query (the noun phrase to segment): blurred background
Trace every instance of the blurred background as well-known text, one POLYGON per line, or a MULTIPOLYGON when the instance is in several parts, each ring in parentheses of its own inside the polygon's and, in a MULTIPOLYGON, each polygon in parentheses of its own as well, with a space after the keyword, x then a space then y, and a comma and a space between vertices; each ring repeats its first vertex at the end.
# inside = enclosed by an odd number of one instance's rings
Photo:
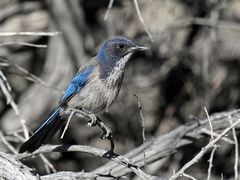
MULTIPOLYGON (((101 119, 112 129, 117 153, 124 154, 142 144, 141 125, 141 119, 137 100, 134 94, 138 96, 142 108, 145 121, 146 136, 148 140, 171 131, 182 124, 206 117, 205 106, 209 114, 239 108, 240 102, 240 94, 239 90, 240 82, 240 0, 170 0, 137 0, 146 27, 145 29, 136 10, 136 4, 131 0, 115 0, 106 18, 109 0, 0 0, 0 62, 6 62, 0 65, 1 70, 6 77, 12 89, 11 94, 18 106, 21 115, 30 131, 34 131, 56 106, 66 86, 79 67, 91 59, 96 53, 100 44, 108 38, 114 36, 125 36, 133 40, 138 44, 149 47, 151 51, 145 54, 140 53, 135 55, 128 64, 126 70, 122 88, 117 101, 101 119), (59 34, 14 36, 1 34, 3 32, 62 32, 59 34), (44 83, 30 77, 29 72, 44 81, 44 83), (19 67, 24 68, 28 73, 22 71, 19 67), (150 32, 149 36, 146 30, 150 32)), ((108 149, 109 143, 99 138, 101 131, 97 128, 88 127, 85 122, 75 118, 71 122, 64 137, 61 141, 58 134, 53 139, 51 144, 79 144, 108 149)), ((89 155, 73 152, 71 153, 53 153, 46 156, 58 171, 68 170, 73 171, 91 171, 108 161, 89 155)), ((172 174, 173 170, 181 167, 193 157, 209 141, 208 137, 178 150, 175 154, 165 158, 165 162, 153 170, 149 170, 150 174, 166 177, 172 174)), ((18 148, 22 141, 21 124, 11 106, 6 104, 6 97, 0 91, 0 130, 14 147, 18 148)), ((216 151, 213 166, 212 179, 220 179, 222 173, 225 179, 229 179, 234 176, 234 145, 224 144, 216 151)), ((198 163, 190 169, 197 179, 206 179, 210 152, 198 163)), ((24 164, 37 169, 38 174, 47 174, 46 170, 41 159, 37 158, 24 161, 24 164)), ((7 148, 0 143, 0 150, 7 152, 7 148)), ((130 175, 130 179, 135 177, 130 175)))

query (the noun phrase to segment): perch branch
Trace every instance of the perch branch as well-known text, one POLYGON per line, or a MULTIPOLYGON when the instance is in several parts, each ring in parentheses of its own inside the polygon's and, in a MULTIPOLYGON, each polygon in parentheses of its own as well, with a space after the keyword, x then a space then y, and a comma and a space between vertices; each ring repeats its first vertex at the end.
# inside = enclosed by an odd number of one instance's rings
POLYGON ((157 177, 152 176, 145 173, 137 166, 131 162, 128 158, 125 157, 114 153, 110 154, 106 151, 101 149, 85 146, 77 145, 63 145, 59 146, 55 145, 46 145, 39 148, 39 149, 32 153, 27 153, 19 154, 14 156, 16 160, 26 159, 27 158, 38 155, 43 153, 58 152, 73 152, 71 151, 87 153, 100 157, 103 157, 110 160, 115 162, 128 168, 142 179, 150 180, 153 179, 157 179, 157 177))

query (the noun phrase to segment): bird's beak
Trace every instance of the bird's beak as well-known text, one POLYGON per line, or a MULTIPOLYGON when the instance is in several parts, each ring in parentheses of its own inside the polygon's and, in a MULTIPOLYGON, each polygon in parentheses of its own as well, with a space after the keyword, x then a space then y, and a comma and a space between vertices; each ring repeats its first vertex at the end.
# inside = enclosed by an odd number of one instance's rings
POLYGON ((149 50, 149 48, 147 47, 141 46, 135 45, 137 46, 131 47, 127 50, 130 52, 143 51, 149 50))

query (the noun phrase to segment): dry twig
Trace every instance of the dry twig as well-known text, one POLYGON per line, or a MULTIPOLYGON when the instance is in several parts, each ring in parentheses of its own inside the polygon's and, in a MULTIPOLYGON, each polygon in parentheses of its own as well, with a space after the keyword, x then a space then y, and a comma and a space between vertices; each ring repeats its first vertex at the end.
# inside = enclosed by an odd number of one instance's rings
POLYGON ((183 172, 183 176, 193 180, 195 180, 197 179, 192 176, 188 174, 184 173, 183 172))
POLYGON ((144 27, 145 30, 151 41, 153 42, 153 38, 144 21, 139 8, 138 1, 137 0, 133 0, 135 7, 136 10, 140 21, 144 27))
POLYGON ((204 109, 204 110, 207 116, 207 118, 209 122, 211 134, 211 141, 214 137, 213 133, 214 135, 213 130, 213 129, 210 117, 209 118, 209 114, 205 106, 204 109))
POLYGON ((40 78, 31 73, 27 70, 22 67, 15 64, 10 63, 9 61, 1 57, 0 58, 0 66, 5 67, 13 67, 15 68, 25 75, 27 80, 37 83, 38 83, 43 86, 60 92, 64 92, 63 91, 51 85, 50 85, 44 81, 40 78))
POLYGON ((0 32, 0 36, 4 37, 7 36, 55 36, 63 33, 59 32, 0 32))
POLYGON ((6 98, 7 104, 10 104, 15 112, 15 113, 19 119, 24 133, 25 139, 28 139, 29 137, 29 133, 27 127, 25 123, 25 121, 21 116, 17 105, 14 100, 13 100, 11 95, 10 92, 11 91, 9 83, 8 84, 7 79, 4 75, 0 69, 0 86, 2 90, 2 91, 6 98))
POLYGON ((63 138, 66 131, 73 116, 75 112, 73 111, 72 110, 69 116, 66 124, 62 134, 60 138, 62 139, 63 138))
MULTIPOLYGON (((202 133, 202 129, 209 128, 209 123, 207 119, 196 122, 192 122, 185 125, 181 126, 166 134, 158 137, 154 139, 149 140, 144 144, 125 155, 128 158, 132 160, 132 162, 140 167, 144 166, 145 162, 150 163, 158 160, 176 152, 178 148, 185 146, 193 142, 188 139, 196 139, 203 138, 202 133), (144 155, 143 156, 144 151, 146 155, 145 160, 143 159, 144 155)), ((231 114, 233 122, 238 121, 240 116, 239 110, 232 111, 219 113, 214 114, 210 116, 214 131, 219 131, 225 129, 229 126, 228 118, 231 114)), ((111 172, 114 176, 121 176, 129 172, 128 169, 113 162, 110 162, 105 165, 93 171, 94 173, 98 173, 103 174, 111 172)), ((239 125, 236 127, 239 128, 239 125)))
POLYGON ((18 153, 16 149, 7 141, 1 131, 0 132, 0 138, 2 142, 12 153, 17 154, 18 153))
POLYGON ((177 178, 184 173, 186 169, 187 169, 194 164, 199 161, 204 154, 217 143, 220 139, 234 127, 240 123, 240 119, 238 119, 238 120, 231 124, 231 126, 227 128, 220 134, 219 135, 219 136, 215 138, 211 141, 204 147, 202 149, 194 158, 183 166, 177 173, 170 177, 170 180, 173 180, 177 178))
POLYGON ((4 42, 6 43, 2 43, 1 42, 0 47, 4 46, 13 45, 19 45, 31 47, 42 48, 46 48, 49 46, 42 44, 36 44, 24 42, 4 42))
POLYGON ((115 0, 110 0, 108 6, 107 10, 104 17, 104 20, 107 20, 108 17, 111 9, 113 5, 114 1, 115 0))
MULTIPOLYGON (((235 127, 232 128, 232 133, 233 137, 235 144, 234 142, 235 146, 235 156, 234 171, 234 175, 235 173, 234 178, 236 180, 238 180, 238 168, 239 154, 238 145, 238 141, 236 133, 235 127)), ((232 124, 232 120, 230 115, 229 118, 230 124, 232 124)))
POLYGON ((218 145, 214 145, 214 147, 211 153, 209 161, 208 173, 207 180, 210 180, 211 178, 211 170, 213 166, 212 161, 213 163, 213 160, 214 154, 216 150, 219 146, 218 145))

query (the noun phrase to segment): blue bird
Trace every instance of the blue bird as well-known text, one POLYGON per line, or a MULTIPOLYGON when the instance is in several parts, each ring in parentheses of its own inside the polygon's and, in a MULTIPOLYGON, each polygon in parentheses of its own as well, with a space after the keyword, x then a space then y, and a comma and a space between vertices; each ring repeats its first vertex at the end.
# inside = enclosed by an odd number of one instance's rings
POLYGON ((147 50, 148 48, 136 45, 133 41, 123 37, 114 37, 103 43, 95 57, 86 64, 82 66, 73 78, 67 87, 64 94, 55 110, 46 121, 45 120, 35 133, 25 143, 21 145, 19 152, 22 153, 26 151, 32 152, 39 148, 43 144, 47 143, 52 137, 66 122, 68 117, 67 113, 63 113, 69 108, 82 109, 95 113, 102 113, 108 109, 116 99, 119 93, 124 74, 124 67, 134 52, 147 50))

